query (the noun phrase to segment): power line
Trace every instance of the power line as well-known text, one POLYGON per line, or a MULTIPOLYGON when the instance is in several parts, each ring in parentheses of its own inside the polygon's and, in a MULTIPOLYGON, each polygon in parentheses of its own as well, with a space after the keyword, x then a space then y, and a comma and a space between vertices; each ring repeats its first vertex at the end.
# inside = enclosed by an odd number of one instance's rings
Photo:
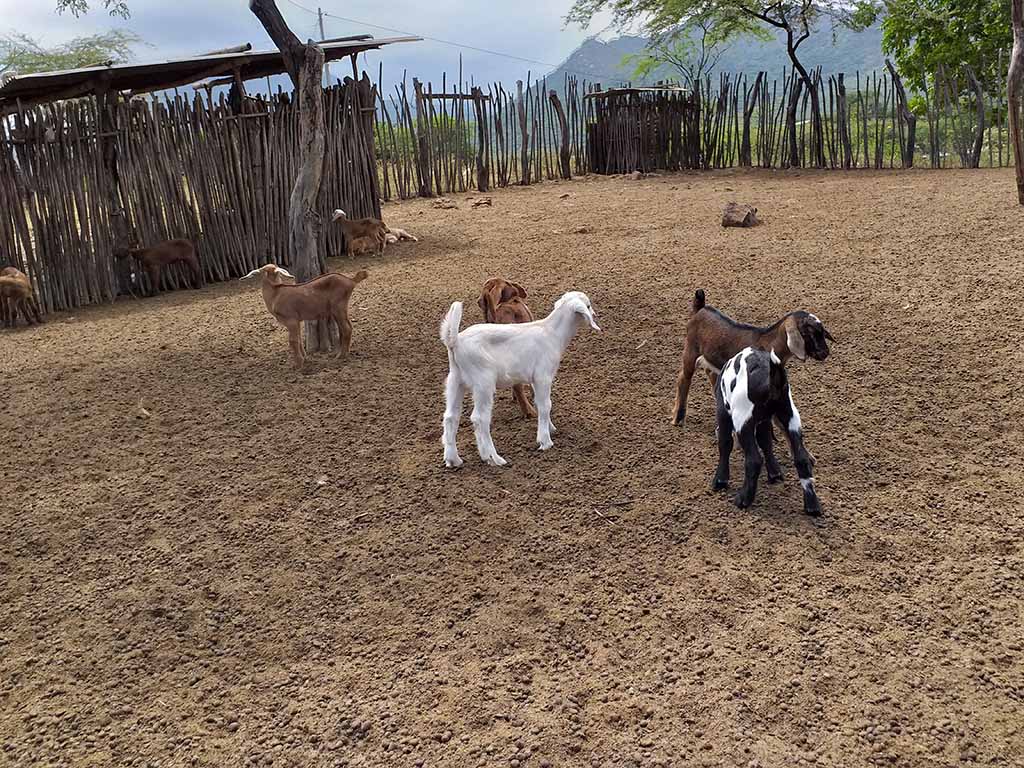
MULTIPOLYGON (((323 10, 324 16, 350 23, 382 30, 402 35, 419 37, 425 40, 458 48, 543 66, 551 68, 552 70, 559 69, 563 65, 550 63, 461 43, 441 39, 418 33, 413 33, 363 21, 340 16, 323 10)), ((564 69, 563 71, 589 78, 598 76, 604 78, 614 80, 623 80, 620 76, 616 75, 596 73, 584 73, 568 69, 564 69)), ((308 8, 292 0, 286 0, 289 4, 316 16, 319 12, 308 8)))

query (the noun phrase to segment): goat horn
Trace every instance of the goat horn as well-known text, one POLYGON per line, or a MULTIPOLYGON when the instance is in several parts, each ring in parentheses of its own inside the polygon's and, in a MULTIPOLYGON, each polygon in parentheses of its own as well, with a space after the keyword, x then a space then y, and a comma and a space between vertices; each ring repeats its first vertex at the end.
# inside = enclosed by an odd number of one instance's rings
POLYGON ((258 274, 263 270, 260 269, 254 269, 249 273, 239 279, 240 281, 245 280, 254 276, 258 274))
POLYGON ((287 277, 295 279, 293 275, 285 269, 275 265, 275 271, 287 277))

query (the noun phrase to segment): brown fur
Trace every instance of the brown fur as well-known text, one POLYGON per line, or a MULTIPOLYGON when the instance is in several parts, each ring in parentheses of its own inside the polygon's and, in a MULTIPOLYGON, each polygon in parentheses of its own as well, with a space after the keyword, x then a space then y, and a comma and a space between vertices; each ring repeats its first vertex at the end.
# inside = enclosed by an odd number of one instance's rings
POLYGON ((39 324, 43 322, 38 303, 34 295, 30 281, 26 275, 12 265, 0 270, 0 314, 4 327, 12 327, 16 326, 19 310, 28 325, 35 323, 39 324))
MULTIPOLYGON (((705 306, 704 291, 697 291, 693 301, 691 315, 686 327, 686 338, 681 367, 676 380, 676 394, 673 409, 673 424, 680 425, 684 422, 686 403, 693 375, 700 357, 718 370, 732 357, 748 346, 773 351, 784 364, 795 354, 802 359, 806 355, 805 340, 815 324, 806 312, 799 311, 790 313, 772 325, 762 328, 734 322, 712 307, 705 306)), ((823 338, 819 346, 810 351, 812 357, 822 360, 829 354, 823 338)), ((825 338, 832 340, 831 334, 818 322, 825 338)), ((709 370, 711 381, 717 381, 717 376, 709 370)))
POLYGON ((386 244, 386 235, 389 230, 381 220, 371 217, 360 219, 350 219, 346 217, 338 217, 334 220, 341 226, 343 233, 343 253, 347 256, 353 256, 362 255, 367 253, 382 254, 386 244))
MULTIPOLYGON (((485 322, 502 324, 531 322, 535 319, 524 300, 527 296, 527 291, 519 284, 500 278, 492 278, 484 283, 478 303, 484 315, 485 322)), ((513 389, 513 397, 524 417, 533 419, 537 414, 526 393, 526 385, 515 385, 513 389)))
POLYGON ((192 288, 199 288, 203 281, 202 271, 193 244, 186 239, 172 239, 147 248, 120 249, 114 253, 116 259, 134 258, 146 272, 151 284, 150 295, 154 295, 160 291, 161 274, 164 267, 177 263, 183 263, 188 265, 192 274, 192 288))
POLYGON ((268 310, 280 324, 288 330, 294 368, 299 369, 304 365, 304 354, 301 330, 302 321, 334 320, 339 329, 340 345, 336 357, 347 357, 351 347, 352 325, 348 316, 348 303, 353 288, 369 274, 363 269, 351 277, 338 273, 328 273, 301 284, 293 284, 277 272, 273 263, 261 268, 263 298, 268 310))

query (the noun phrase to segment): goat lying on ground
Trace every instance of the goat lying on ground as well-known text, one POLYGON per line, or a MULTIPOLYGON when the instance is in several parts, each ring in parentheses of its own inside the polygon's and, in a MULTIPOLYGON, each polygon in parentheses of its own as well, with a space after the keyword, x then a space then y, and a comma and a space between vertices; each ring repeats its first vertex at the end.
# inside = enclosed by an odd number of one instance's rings
POLYGON ((589 298, 582 292, 573 291, 565 294, 556 302, 551 313, 543 320, 518 324, 477 324, 459 332, 463 308, 462 302, 453 302, 441 325, 440 336, 447 349, 450 369, 446 385, 446 406, 442 439, 445 465, 454 468, 464 464, 457 451, 456 439, 463 398, 467 390, 472 392, 474 406, 471 419, 474 426, 478 453, 484 462, 500 467, 507 463, 497 452, 490 434, 490 425, 495 389, 527 383, 533 386, 538 416, 537 441, 541 451, 552 447, 551 433, 556 430, 551 421, 551 387, 564 351, 584 322, 599 332, 589 298))
POLYGON ((726 489, 729 483, 729 462, 733 444, 733 432, 737 434, 746 459, 744 484, 734 499, 739 508, 749 507, 754 502, 762 461, 759 447, 767 455, 771 447, 771 432, 759 428, 763 424, 770 424, 773 417, 785 428, 790 444, 795 466, 803 488, 805 513, 811 516, 821 515, 821 507, 815 491, 813 472, 814 460, 803 444, 800 415, 793 401, 783 362, 773 350, 766 351, 747 347, 725 363, 715 390, 719 452, 719 461, 713 482, 713 490, 726 489))
MULTIPOLYGON (((483 312, 485 322, 499 324, 534 322, 534 317, 524 300, 527 296, 526 290, 519 284, 500 278, 493 278, 486 281, 482 289, 478 304, 483 312)), ((516 384, 513 388, 513 397, 524 417, 531 418, 536 417, 537 413, 526 394, 526 385, 516 384)))
POLYGON ((349 219, 346 212, 341 209, 335 209, 332 220, 340 223, 343 235, 343 242, 342 253, 347 256, 360 255, 367 253, 382 254, 386 244, 386 236, 388 229, 382 221, 375 218, 349 219))
POLYGON ((390 244, 404 240, 414 242, 418 242, 418 238, 412 235, 403 229, 397 228, 392 228, 385 225, 387 229, 385 236, 386 244, 390 244))
POLYGON ((43 323, 37 300, 34 295, 31 284, 27 276, 15 267, 9 266, 0 270, 0 314, 4 327, 12 327, 16 326, 19 310, 28 325, 35 323, 39 324, 43 323))
POLYGON ((178 263, 187 264, 190 268, 193 288, 199 288, 203 281, 202 271, 193 244, 186 239, 173 239, 148 248, 115 249, 114 255, 116 259, 121 260, 130 257, 134 258, 147 273, 151 284, 150 296, 160 292, 161 275, 163 267, 178 263))
POLYGON ((300 369, 304 362, 303 344, 301 330, 301 323, 334 319, 339 329, 340 347, 336 356, 347 357, 351 346, 352 326, 348 316, 348 304, 352 289, 368 275, 363 269, 350 278, 339 273, 328 273, 301 284, 285 283, 285 279, 294 281, 294 276, 282 268, 270 264, 252 271, 240 280, 244 280, 259 274, 262 278, 262 293, 267 308, 277 321, 288 330, 294 368, 300 369))

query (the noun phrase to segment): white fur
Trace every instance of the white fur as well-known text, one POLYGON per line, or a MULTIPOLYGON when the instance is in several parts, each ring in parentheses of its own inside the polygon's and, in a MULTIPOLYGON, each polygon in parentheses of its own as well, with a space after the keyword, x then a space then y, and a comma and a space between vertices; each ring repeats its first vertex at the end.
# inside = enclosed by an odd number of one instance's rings
POLYGON ((789 393, 790 404, 792 411, 792 415, 787 426, 789 433, 796 433, 801 431, 802 425, 800 414, 793 401, 791 391, 789 393))
POLYGON ((805 491, 814 490, 814 477, 800 479, 800 483, 805 491))
POLYGON ((590 300, 584 293, 573 291, 565 294, 556 302, 551 313, 542 320, 518 324, 476 324, 458 333, 462 315, 462 302, 453 302, 441 326, 439 335, 447 348, 450 368, 446 386, 446 405, 443 436, 444 458, 446 467, 458 467, 463 463, 457 452, 456 438, 464 395, 468 391, 472 393, 474 406, 471 418, 474 426, 478 453, 484 462, 501 467, 507 463, 497 452, 490 434, 491 413, 496 389, 521 384, 532 384, 538 416, 537 441, 541 451, 552 447, 551 433, 556 430, 550 419, 552 384, 565 350, 582 324, 587 323, 595 330, 600 331, 593 314, 590 300))
POLYGON ((728 361, 723 367, 719 384, 727 410, 732 419, 734 432, 739 433, 746 424, 753 417, 754 405, 748 394, 748 378, 747 359, 754 351, 752 347, 747 347, 728 361), (736 371, 735 361, 738 357, 740 361, 739 372, 736 371), (731 386, 734 380, 736 383, 735 387, 731 386))
POLYGON ((418 238, 412 235, 405 230, 398 228, 389 228, 389 230, 385 235, 386 243, 392 244, 401 240, 407 240, 413 242, 418 242, 418 238))
MULTIPOLYGON (((275 271, 285 277, 295 279, 293 275, 285 269, 275 265, 275 271)), ((240 281, 248 279, 262 272, 262 268, 256 268, 246 275, 240 278, 240 281)))
POLYGON ((339 208, 333 212, 332 221, 336 221, 343 218, 347 218, 347 214, 344 210, 339 208))

